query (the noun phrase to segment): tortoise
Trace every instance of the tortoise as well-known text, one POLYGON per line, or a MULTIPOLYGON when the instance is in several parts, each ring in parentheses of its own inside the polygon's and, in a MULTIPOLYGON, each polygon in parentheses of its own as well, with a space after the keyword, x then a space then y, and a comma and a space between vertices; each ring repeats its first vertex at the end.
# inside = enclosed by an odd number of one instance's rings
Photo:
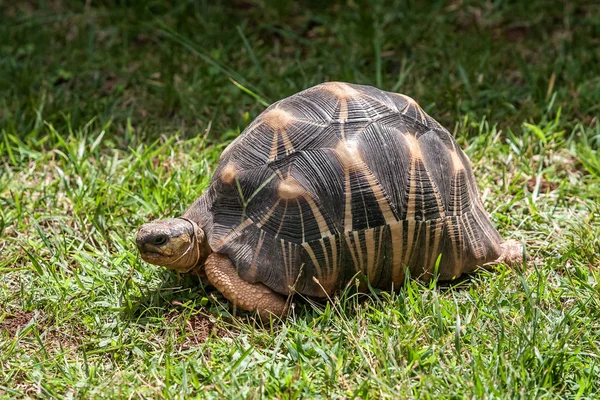
POLYGON ((203 271, 209 282, 235 305, 245 310, 258 312, 261 317, 282 316, 287 308, 286 296, 296 293, 319 298, 328 297, 358 276, 374 288, 389 290, 402 286, 406 274, 427 281, 437 275, 439 280, 452 280, 479 267, 502 262, 512 264, 522 261, 522 246, 514 240, 503 241, 484 210, 469 160, 448 131, 432 118, 411 97, 357 84, 330 82, 315 86, 274 103, 262 113, 223 151, 217 168, 206 191, 180 217, 143 224, 137 234, 137 245, 144 261, 182 272, 203 271))

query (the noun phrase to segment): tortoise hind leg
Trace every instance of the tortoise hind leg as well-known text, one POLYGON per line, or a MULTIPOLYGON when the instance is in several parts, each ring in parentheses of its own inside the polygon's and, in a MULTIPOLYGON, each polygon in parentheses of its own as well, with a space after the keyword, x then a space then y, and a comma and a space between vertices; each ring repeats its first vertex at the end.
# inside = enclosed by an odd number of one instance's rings
POLYGON ((287 310, 286 302, 283 297, 261 283, 251 283, 244 280, 239 276, 235 267, 229 258, 225 255, 213 253, 207 258, 205 265, 205 272, 210 283, 229 300, 236 306, 248 311, 257 311, 263 320, 268 320, 271 316, 282 317, 287 310))
POLYGON ((501 244, 502 252, 501 256, 496 260, 496 263, 504 263, 511 266, 522 263, 523 259, 523 247, 521 243, 515 240, 507 240, 501 244))

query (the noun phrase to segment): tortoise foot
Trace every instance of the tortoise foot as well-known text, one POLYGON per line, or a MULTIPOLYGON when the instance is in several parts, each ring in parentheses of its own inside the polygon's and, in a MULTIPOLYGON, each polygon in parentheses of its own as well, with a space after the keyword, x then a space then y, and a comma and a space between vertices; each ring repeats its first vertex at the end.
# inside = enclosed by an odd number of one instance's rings
POLYGON ((503 250, 502 255, 498 258, 497 263, 504 263, 510 266, 513 266, 517 264, 521 264, 523 261, 523 247, 521 243, 515 240, 507 240, 501 244, 502 250, 503 250))
POLYGON ((287 310, 286 302, 283 297, 266 286, 260 283, 251 283, 244 280, 239 276, 235 267, 228 257, 224 255, 213 253, 207 259, 205 263, 205 272, 207 277, 211 284, 236 306, 248 311, 257 311, 263 321, 267 321, 273 317, 282 317, 287 310))

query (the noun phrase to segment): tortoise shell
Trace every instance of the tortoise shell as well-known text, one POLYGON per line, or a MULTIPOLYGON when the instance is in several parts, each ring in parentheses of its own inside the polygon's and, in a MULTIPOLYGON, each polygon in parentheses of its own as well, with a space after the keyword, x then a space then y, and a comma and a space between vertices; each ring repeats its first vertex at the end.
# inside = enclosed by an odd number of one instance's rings
POLYGON ((330 294, 358 275, 366 276, 373 288, 389 289, 403 285, 406 269, 414 277, 430 280, 436 269, 440 279, 452 279, 500 256, 502 239, 492 225, 482 205, 469 160, 448 131, 428 115, 410 97, 360 85, 332 82, 316 86, 274 103, 254 120, 238 138, 225 149, 208 189, 183 215, 196 220, 206 233, 212 251, 229 256, 242 278, 252 283, 261 282, 280 294, 296 292, 319 297, 330 294))

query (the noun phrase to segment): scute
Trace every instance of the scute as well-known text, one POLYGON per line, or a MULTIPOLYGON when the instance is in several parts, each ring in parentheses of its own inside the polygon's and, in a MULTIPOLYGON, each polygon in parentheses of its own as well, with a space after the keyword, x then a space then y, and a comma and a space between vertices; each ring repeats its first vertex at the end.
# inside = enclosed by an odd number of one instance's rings
POLYGON ((251 282, 262 282, 279 293, 286 294, 293 290, 312 296, 330 294, 358 274, 366 275, 374 287, 388 288, 402 284, 406 266, 413 276, 431 277, 440 253, 439 276, 448 280, 499 256, 501 239, 483 209, 468 159, 449 133, 419 107, 411 98, 365 86, 335 82, 319 85, 277 102, 265 110, 225 151, 208 190, 198 203, 212 215, 203 219, 203 227, 210 232, 210 246, 215 251, 229 256, 243 278, 251 282))

